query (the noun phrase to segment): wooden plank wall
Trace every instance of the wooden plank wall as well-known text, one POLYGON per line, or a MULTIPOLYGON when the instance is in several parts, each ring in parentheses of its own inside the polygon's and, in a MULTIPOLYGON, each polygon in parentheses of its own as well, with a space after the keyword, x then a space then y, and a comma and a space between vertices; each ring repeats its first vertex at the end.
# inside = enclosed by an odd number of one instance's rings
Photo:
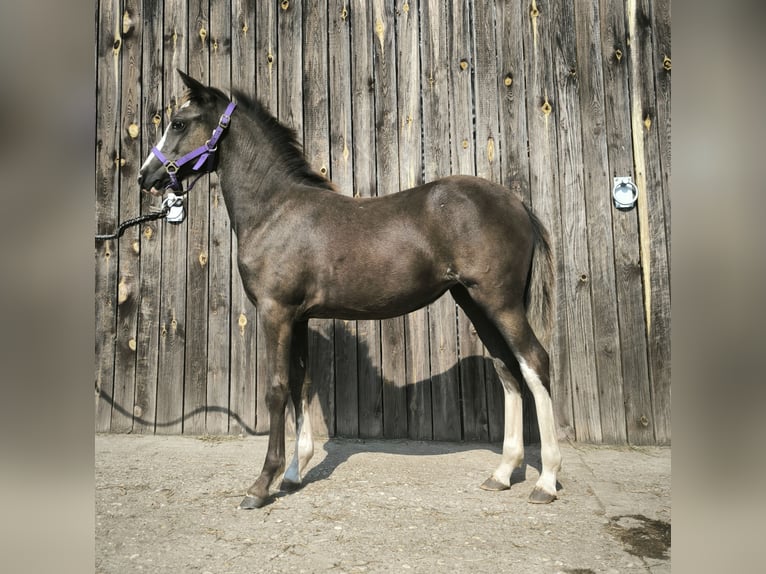
MULTIPOLYGON (((98 234, 112 231, 118 222, 156 208, 157 198, 140 195, 135 182, 139 165, 162 132, 183 91, 176 67, 226 91, 235 87, 255 95, 299 135, 310 163, 336 183, 340 193, 356 196, 386 195, 452 173, 475 174, 501 183, 528 202, 551 231, 557 274, 555 326, 543 342, 550 349, 555 413, 562 433, 580 441, 662 445, 670 443, 670 0, 370 0, 274 0, 267 2, 192 0, 98 0, 95 218, 98 234), (632 176, 641 190, 637 209, 617 212, 609 196, 614 176, 632 176)), ((200 180, 186 202, 187 220, 179 226, 154 221, 128 230, 121 239, 95 245, 95 427, 98 432, 252 434, 269 428, 264 402, 266 369, 257 312, 244 296, 235 262, 237 248, 215 174, 200 180)), ((387 321, 316 321, 311 324, 312 422, 318 434, 336 436, 499 441, 503 435, 502 393, 491 364, 468 319, 447 297, 423 310, 387 321)), ((533 400, 524 392, 526 442, 539 441, 533 400)))

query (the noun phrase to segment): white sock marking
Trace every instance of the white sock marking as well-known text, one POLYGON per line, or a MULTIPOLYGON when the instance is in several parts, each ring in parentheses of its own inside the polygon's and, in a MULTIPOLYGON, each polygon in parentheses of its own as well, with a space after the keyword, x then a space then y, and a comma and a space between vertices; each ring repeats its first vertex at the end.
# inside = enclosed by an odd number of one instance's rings
POLYGON ((534 397, 540 432, 541 446, 542 472, 536 486, 555 496, 556 492, 556 476, 561 464, 561 458, 555 428, 551 398, 538 375, 523 359, 519 359, 519 364, 523 375, 534 397))
POLYGON ((291 462, 284 475, 285 480, 299 485, 302 481, 302 476, 305 469, 314 452, 313 436, 310 418, 307 406, 305 399, 301 405, 301 414, 298 418, 297 424, 296 441, 294 454, 291 462))

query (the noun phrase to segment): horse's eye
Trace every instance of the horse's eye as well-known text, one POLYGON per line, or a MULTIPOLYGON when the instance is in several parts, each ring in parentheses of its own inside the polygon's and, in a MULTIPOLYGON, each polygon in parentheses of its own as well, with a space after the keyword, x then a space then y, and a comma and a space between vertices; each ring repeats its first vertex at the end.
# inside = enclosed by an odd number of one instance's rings
POLYGON ((173 130, 179 131, 183 130, 186 126, 185 122, 178 120, 172 122, 171 126, 173 130))

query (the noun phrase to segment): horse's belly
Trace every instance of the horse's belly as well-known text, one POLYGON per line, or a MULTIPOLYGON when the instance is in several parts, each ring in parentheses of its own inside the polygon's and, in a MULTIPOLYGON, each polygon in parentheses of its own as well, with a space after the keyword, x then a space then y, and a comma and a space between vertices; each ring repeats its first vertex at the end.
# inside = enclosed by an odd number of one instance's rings
POLYGON ((433 302, 445 292, 453 282, 447 280, 427 285, 408 286, 395 290, 382 289, 372 284, 358 290, 341 289, 333 290, 326 289, 312 301, 308 301, 305 313, 306 318, 334 318, 348 320, 384 319, 399 316, 421 308, 433 302))

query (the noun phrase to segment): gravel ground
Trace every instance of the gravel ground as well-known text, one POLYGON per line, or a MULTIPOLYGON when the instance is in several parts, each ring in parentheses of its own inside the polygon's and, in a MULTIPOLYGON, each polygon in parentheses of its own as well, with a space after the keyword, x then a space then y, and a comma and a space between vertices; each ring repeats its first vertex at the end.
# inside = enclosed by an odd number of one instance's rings
POLYGON ((481 444, 337 439, 318 441, 302 490, 289 494, 276 493, 273 502, 258 510, 238 510, 242 495, 261 469, 268 437, 216 437, 97 435, 95 439, 96 573, 183 573, 238 574, 264 572, 508 572, 531 573, 670 572, 671 449, 654 447, 609 447, 562 443, 563 466, 559 476, 559 499, 547 506, 526 503, 539 473, 539 446, 527 446, 525 465, 514 473, 510 491, 488 493, 478 487, 499 462, 500 445, 481 444))

